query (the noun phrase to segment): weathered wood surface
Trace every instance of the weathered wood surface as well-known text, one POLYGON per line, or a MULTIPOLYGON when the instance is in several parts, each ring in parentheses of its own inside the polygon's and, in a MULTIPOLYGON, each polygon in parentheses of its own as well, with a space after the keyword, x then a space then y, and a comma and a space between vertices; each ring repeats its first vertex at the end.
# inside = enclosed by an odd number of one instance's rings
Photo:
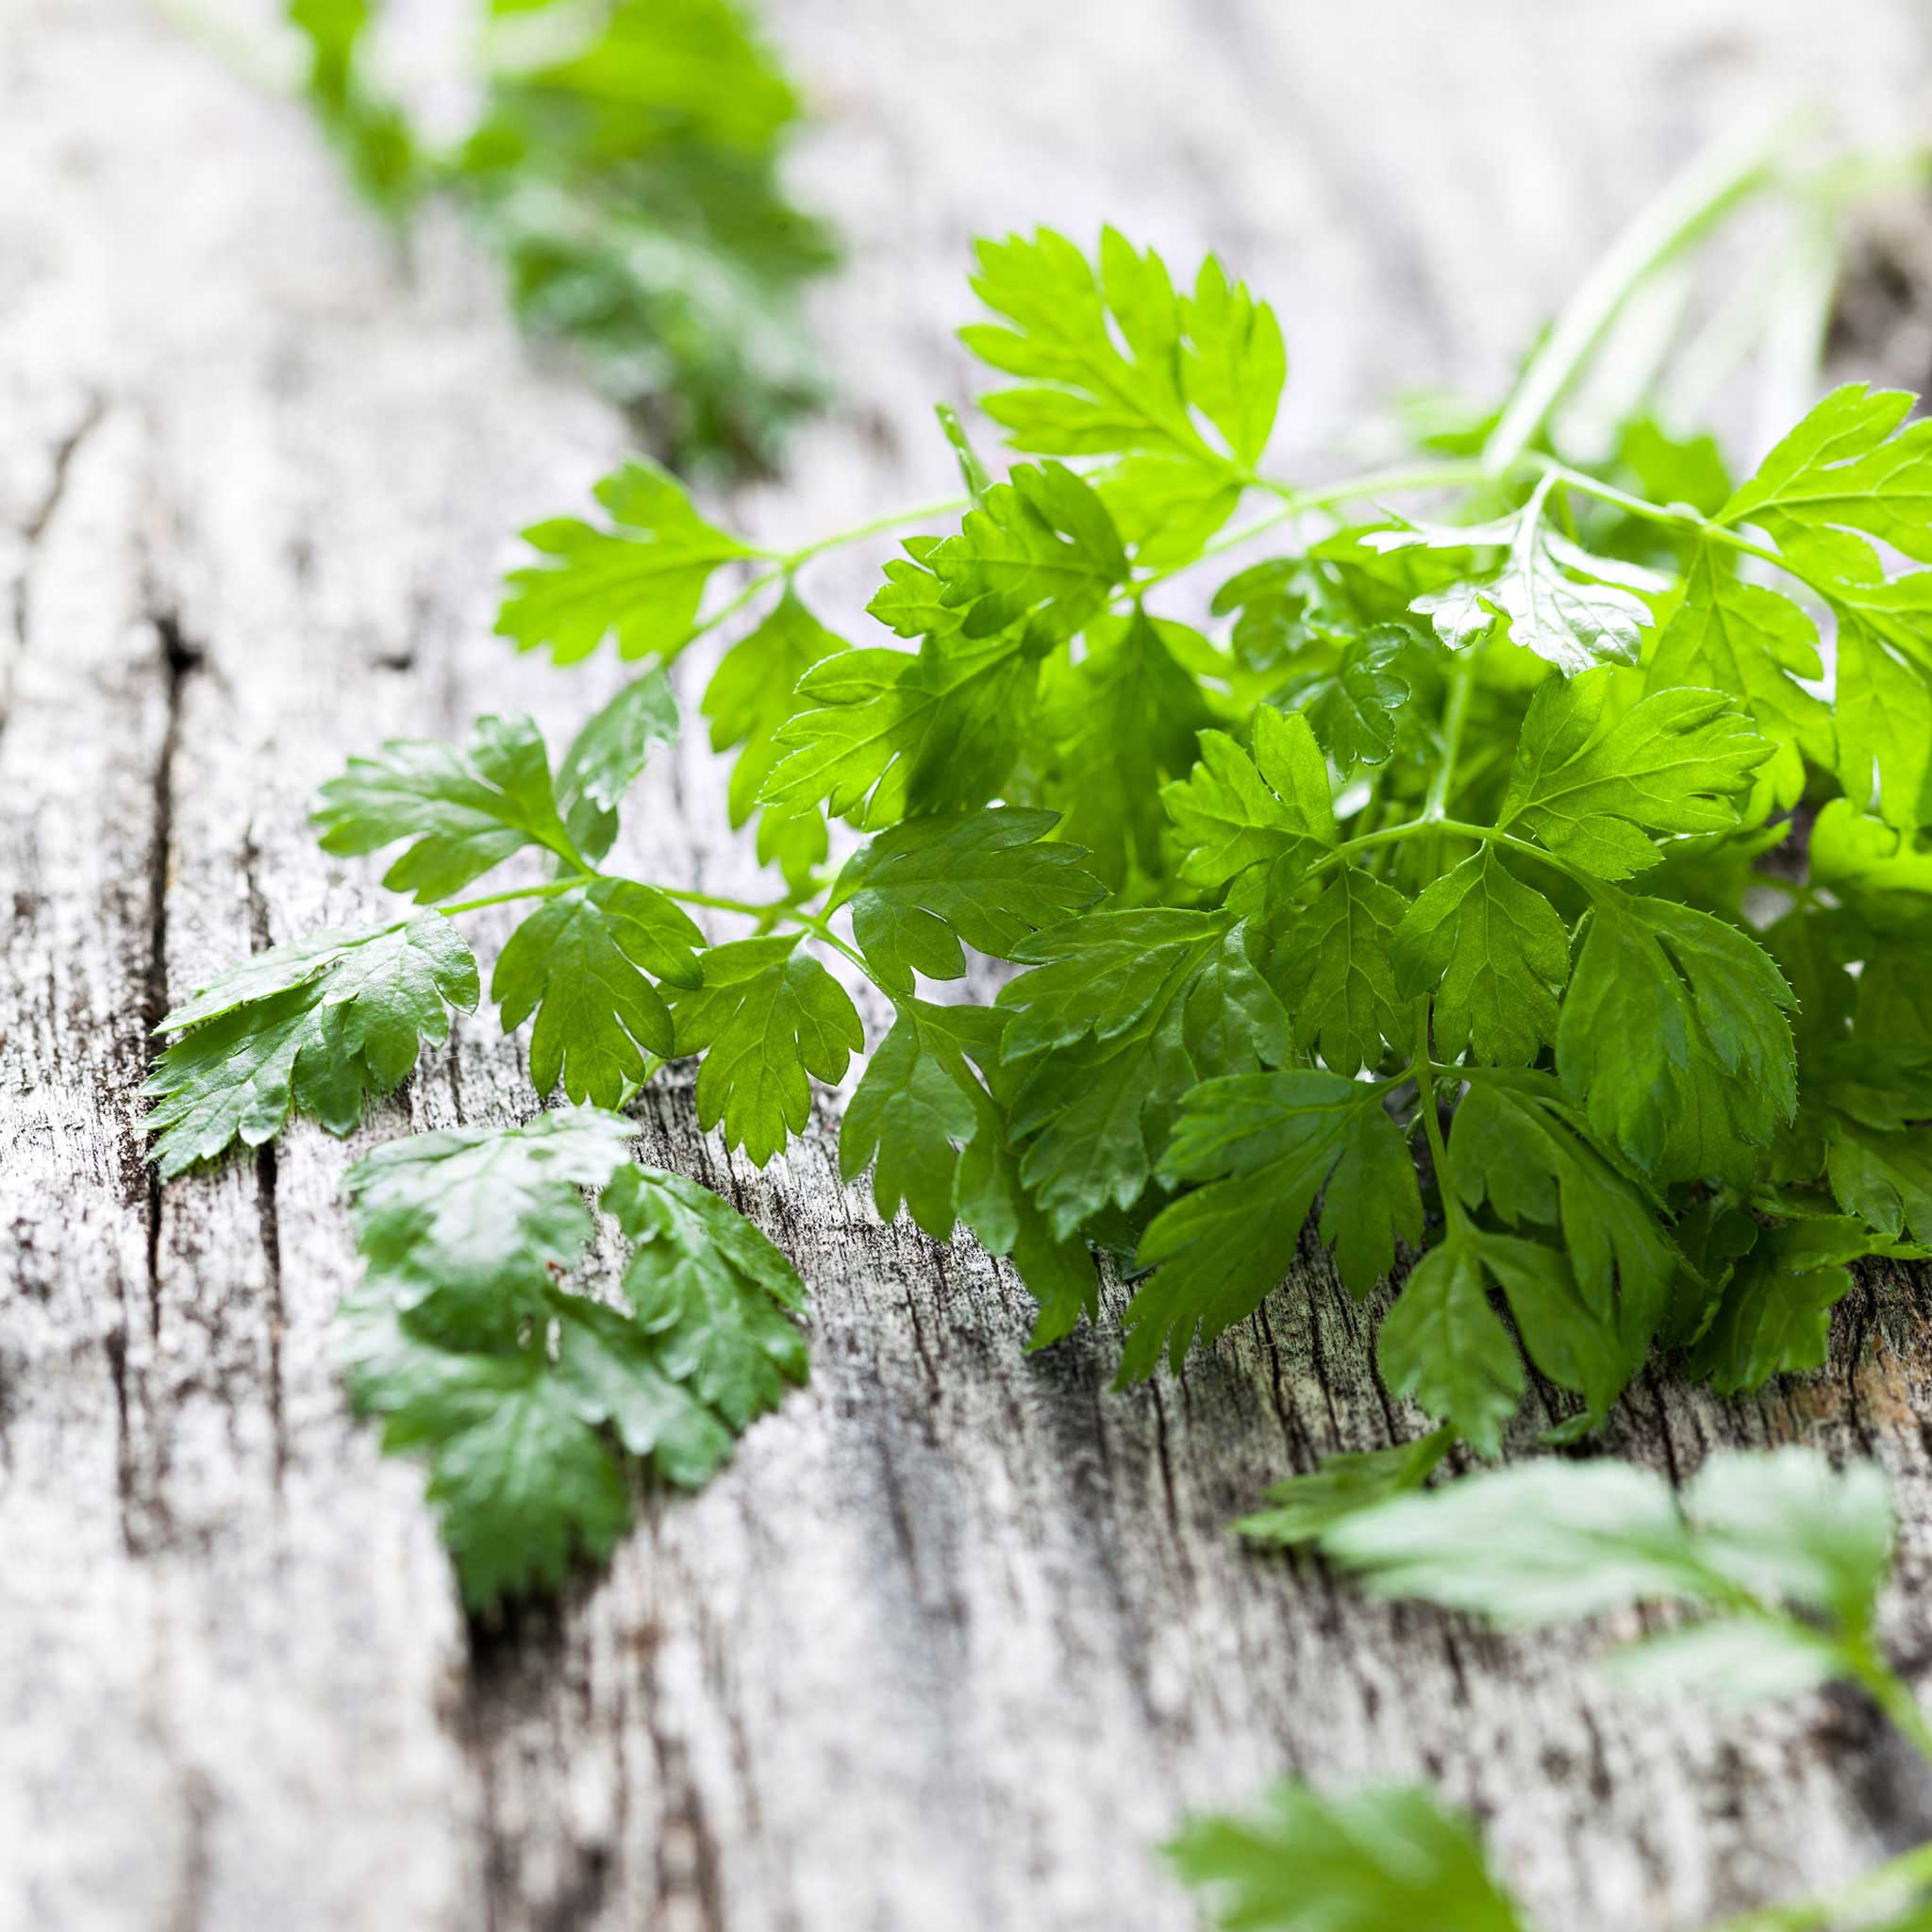
MULTIPOLYGON (((336 1192, 346 1161, 396 1131, 526 1111, 520 1048, 475 1021, 347 1146, 300 1123, 275 1150, 156 1191, 134 1130, 151 1019, 237 952, 376 908, 375 868, 321 858, 302 822, 315 782, 383 734, 458 730, 477 709, 526 706, 562 730, 611 677, 516 663, 489 633, 494 575, 518 521, 573 503, 623 442, 608 413, 513 339, 488 268, 433 231, 407 265, 348 197, 299 110, 243 83, 132 0, 8 0, 0 20, 0 873, 8 922, 0 991, 0 1926, 201 1932, 584 1928, 1170 1932, 1191 1918, 1146 1850, 1188 1807, 1243 1800, 1271 1774, 1425 1776, 1482 1816, 1502 1867, 1567 1932, 1674 1924, 1831 1881, 1932 1829, 1932 1791, 1860 1708, 1824 1699, 1745 1720, 1634 1706, 1596 1679, 1587 1640, 1497 1641, 1445 1617, 1363 1606, 1317 1572, 1243 1557, 1224 1525, 1273 1476, 1404 1429, 1371 1370, 1367 1324, 1314 1257, 1259 1316, 1171 1380, 1110 1395, 1111 1324, 1028 1359, 1024 1294, 968 1243, 941 1250, 839 1186, 825 1131, 759 1175, 701 1138, 675 1079, 639 1107, 650 1156, 723 1188, 791 1251, 816 1293, 814 1379, 697 1500, 650 1504, 609 1572, 492 1636, 465 1629, 410 1466, 382 1463, 332 1379, 326 1318, 355 1271, 336 1192)), ((1821 93, 1868 136, 1907 124, 1932 52, 1908 0, 1342 7, 1275 0, 842 1, 772 8, 825 114, 800 173, 849 233, 853 259, 820 306, 846 402, 798 441, 791 475, 737 506, 759 531, 800 537, 948 486, 927 405, 971 389, 950 341, 972 233, 1047 218, 1084 232, 1108 215, 1187 256, 1216 243, 1282 305, 1295 357, 1290 444, 1311 450, 1393 386, 1494 378, 1617 220, 1674 161, 1768 88, 1821 93)), ((1718 1443, 1801 1440, 1882 1457, 1908 1512, 1893 1632, 1915 1674, 1932 1658, 1932 1358, 1924 1285, 1890 1274, 1851 1298, 1827 1374, 1727 1405, 1648 1379, 1624 1406, 1616 1448, 1678 1469, 1718 1443)), ((719 891, 753 883, 721 823, 717 776, 695 741, 646 782, 634 862, 719 891)), ((876 556, 825 565, 820 602, 849 612, 876 556)), ((1924 311, 1869 349, 1923 358, 1924 311)))

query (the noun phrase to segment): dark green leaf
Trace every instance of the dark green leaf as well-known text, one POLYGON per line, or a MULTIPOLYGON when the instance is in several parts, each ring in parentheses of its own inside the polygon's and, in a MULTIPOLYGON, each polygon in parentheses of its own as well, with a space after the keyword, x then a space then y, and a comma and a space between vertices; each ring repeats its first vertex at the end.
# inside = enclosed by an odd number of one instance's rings
POLYGON ((1451 1424, 1478 1453, 1493 1457, 1499 1450, 1502 1427, 1515 1412, 1525 1382, 1517 1344, 1489 1302, 1483 1264, 1505 1238, 1470 1232, 1450 1234, 1426 1254, 1404 1282, 1393 1307, 1383 1320, 1377 1341, 1377 1360, 1392 1393, 1413 1396, 1427 1412, 1451 1424))
POLYGON ((1255 1309, 1287 1272, 1318 1192, 1328 1187, 1323 1232, 1341 1241, 1343 1276, 1354 1291, 1364 1293, 1392 1263, 1394 1239, 1419 1240, 1423 1214, 1414 1171, 1400 1135, 1373 1089, 1333 1074, 1300 1070, 1209 1080, 1189 1091, 1160 1166, 1164 1180, 1205 1183, 1162 1210, 1141 1241, 1137 1262, 1158 1270, 1138 1291, 1127 1311, 1129 1335, 1119 1373, 1124 1383, 1151 1374, 1164 1347, 1176 1370, 1197 1330, 1209 1341, 1255 1309))
POLYGON ((1519 881, 1489 845, 1430 885, 1410 905, 1389 942, 1396 993, 1405 1000, 1434 994, 1433 1024, 1437 1050, 1448 1057, 1468 1051, 1476 1061, 1493 1065, 1527 1065, 1555 1039, 1560 993, 1569 972, 1569 934, 1547 898, 1519 881))
POLYGON ((506 1033, 537 1012, 530 1046, 530 1079, 540 1095, 547 1095, 561 1077, 568 1098, 615 1108, 647 1076, 646 1053, 666 1060, 675 1053, 671 1014, 643 969, 684 988, 699 987, 703 975, 693 948, 703 943, 703 934, 674 902, 652 887, 615 878, 600 878, 582 889, 548 900, 528 915, 503 948, 491 980, 491 996, 501 1005, 506 1033))
POLYGON ((1524 1323, 1525 1339, 1546 1374, 1583 1393, 1599 1415, 1646 1354, 1681 1261, 1661 1228, 1655 1204, 1590 1141, 1582 1119, 1563 1102, 1556 1081, 1544 1074, 1494 1074, 1472 1083, 1457 1110, 1449 1149, 1448 1184, 1472 1210, 1487 1203, 1512 1228, 1528 1223, 1560 1234, 1568 1263, 1556 1303, 1544 1294, 1537 1302, 1573 1331, 1575 1375, 1553 1367, 1529 1329, 1548 1336, 1550 1324, 1524 1323))
POLYGON ((1393 755, 1396 742, 1395 716, 1410 697, 1411 685, 1394 667, 1411 641, 1409 632, 1399 625, 1384 625, 1369 629, 1337 645, 1330 667, 1297 677, 1284 691, 1281 701, 1306 714, 1321 745, 1344 774, 1358 764, 1382 765, 1393 755))
POLYGON ((1097 620, 1087 629, 1085 657, 1073 665, 1051 663, 1042 671, 1041 730, 1055 751, 1048 797, 1062 809, 1064 836, 1091 853, 1091 867, 1108 885, 1119 888, 1133 864, 1150 875, 1161 871, 1160 841, 1165 823, 1159 797, 1162 781, 1184 774, 1196 761, 1198 735, 1214 717, 1192 676, 1176 660, 1166 640, 1177 628, 1155 622, 1138 608, 1125 621, 1097 620))
POLYGON ((405 839, 412 842, 385 874, 383 884, 426 904, 441 900, 522 849, 545 848, 575 871, 586 869, 558 812, 543 740, 528 717, 478 719, 465 751, 437 741, 390 741, 376 758, 350 758, 344 774, 323 785, 313 817, 324 851, 360 857, 405 839))
POLYGON ((389 1093, 414 1068, 422 1041, 439 1043, 448 1037, 447 1007, 473 1011, 479 992, 475 958, 445 918, 432 913, 360 933, 323 933, 257 955, 228 970, 161 1021, 157 1030, 182 1035, 159 1054, 142 1091, 158 1102, 144 1122, 163 1179, 225 1150, 236 1138, 256 1146, 278 1134, 293 1108, 313 1115, 334 1134, 346 1135, 360 1123, 366 1098, 389 1093))
POLYGON ((1295 910, 1284 923, 1270 957, 1269 977, 1291 1014, 1297 1043, 1320 1054, 1330 1069, 1346 1075, 1382 1061, 1384 1040, 1406 1050, 1413 1028, 1399 999, 1390 958, 1390 946, 1408 908, 1402 895, 1357 866, 1343 864, 1311 905, 1295 910))
POLYGON ((1872 1238, 1857 1220, 1824 1216, 1761 1229, 1749 1251, 1737 1259, 1712 1320, 1689 1355, 1688 1371, 1726 1395, 1756 1390, 1774 1374, 1806 1372, 1824 1365, 1830 1310, 1850 1291, 1854 1281, 1846 1264, 1869 1252, 1872 1238))
POLYGON ((751 939, 714 947, 703 957, 704 985, 697 990, 674 989, 670 995, 675 1017, 675 1051, 681 1056, 704 1053, 696 1091, 699 1123, 707 1130, 723 1121, 727 1146, 742 1146, 756 1166, 763 1166, 810 1118, 809 1074, 829 1084, 842 1078, 851 1051, 863 1051, 863 1029, 847 992, 814 958, 798 950, 799 934, 751 939))
POLYGON ((1185 856, 1178 875, 1184 884, 1209 889, 1224 885, 1249 866, 1282 859, 1306 861, 1335 842, 1337 835, 1327 766, 1305 718, 1262 706, 1255 714, 1252 754, 1219 730, 1200 733, 1200 759, 1188 778, 1163 786, 1160 797, 1185 856))
POLYGON ((1087 854, 1072 844, 1042 842, 1058 822, 1055 812, 1004 807, 911 819, 875 837, 844 865, 826 905, 827 914, 849 905, 857 942, 883 984, 895 992, 911 992, 915 972, 935 979, 957 979, 967 971, 961 941, 993 958, 1011 958, 1024 938, 1087 908, 1105 894, 1101 883, 1081 868, 1087 854))
POLYGON ((1794 1050, 1786 1013, 1793 999, 1776 967, 1757 943, 1735 926, 1690 908, 1622 894, 1596 903, 1558 1021, 1556 1063, 1567 1097, 1585 1112, 1595 1136, 1646 1174, 1663 1181, 1724 1176, 1749 1182, 1756 1154, 1795 1112, 1794 1050))

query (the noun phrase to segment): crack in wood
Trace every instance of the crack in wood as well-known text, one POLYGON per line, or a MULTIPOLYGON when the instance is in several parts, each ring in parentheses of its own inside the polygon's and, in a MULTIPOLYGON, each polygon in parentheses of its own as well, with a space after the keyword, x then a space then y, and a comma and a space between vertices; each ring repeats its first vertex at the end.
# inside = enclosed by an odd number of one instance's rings
MULTIPOLYGON (((73 428, 56 443, 52 455, 47 487, 22 525, 20 533, 30 556, 14 587, 13 625, 17 645, 23 651, 28 644, 31 624, 32 555, 45 535, 65 495, 71 466, 81 446, 105 417, 106 404, 100 394, 91 394, 73 428)), ((0 704, 0 731, 5 729, 8 709, 0 704)))

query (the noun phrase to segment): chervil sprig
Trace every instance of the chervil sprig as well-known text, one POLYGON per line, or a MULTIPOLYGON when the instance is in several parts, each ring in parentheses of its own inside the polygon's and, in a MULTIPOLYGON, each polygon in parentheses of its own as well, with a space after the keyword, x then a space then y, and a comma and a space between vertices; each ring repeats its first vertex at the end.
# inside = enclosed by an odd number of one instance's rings
MULTIPOLYGON (((1609 458, 1577 459, 1546 419, 1616 304, 1538 357, 1489 431, 1451 454, 1308 487, 1265 467, 1287 367, 1269 308, 1213 260, 1178 285, 1159 258, 1108 231, 1093 260, 1050 233, 987 246, 977 286, 997 317, 963 339, 1008 377, 988 407, 1020 457, 1001 476, 945 409, 962 495, 788 547, 725 529, 662 470, 634 459, 596 489, 601 516, 536 525, 497 628, 568 665, 612 641, 641 671, 555 765, 528 722, 482 720, 467 746, 391 744, 325 787, 317 821, 332 852, 402 848, 385 881, 429 908, 363 935, 316 936, 247 963, 164 1024, 177 1036, 156 1064, 158 1154, 171 1171, 308 1111, 342 1132, 481 991, 474 959, 438 921, 529 899, 488 981, 507 1030, 528 1024, 534 1087, 610 1108, 673 1058, 696 1058, 696 1117, 761 1166, 808 1124, 812 1088, 864 1063, 840 1134, 841 1171, 941 1240, 962 1227, 1014 1262, 1039 1300, 1038 1345, 1095 1312, 1099 1256, 1132 1277, 1119 1374, 1131 1382, 1250 1315, 1289 1269, 1310 1214, 1352 1292, 1395 1285, 1377 1344, 1386 1380, 1479 1455, 1501 1450, 1531 1366, 1571 1399, 1564 1437, 1593 1429, 1655 1347, 1725 1391, 1822 1361, 1827 1316, 1861 1256, 1912 1254, 1932 1230, 1932 998, 1922 963, 1932 917, 1924 717, 1932 718, 1932 595, 1887 558, 1932 557, 1932 461, 1902 402, 1850 386, 1826 397, 1740 487, 1714 450, 1633 417, 1609 458), (732 766, 726 803, 784 890, 741 901, 610 871, 624 793, 676 724, 664 670, 712 631, 735 632, 699 702, 732 766), (829 623, 808 582, 823 554, 912 525, 865 612, 829 623), (1207 629, 1158 609, 1178 579, 1267 539, 1274 551, 1199 589, 1207 629), (975 957, 1006 964, 991 1000, 941 1002, 975 957), (869 980, 891 1024, 870 1040, 846 983, 869 980), (531 883, 455 897, 508 860, 540 869, 531 883), (1251 495, 1268 513, 1228 535, 1251 495)), ((1630 256, 1641 275, 1705 224, 1683 208, 1630 256)), ((1368 1467, 1323 1476, 1324 1509, 1383 1483, 1368 1467)))

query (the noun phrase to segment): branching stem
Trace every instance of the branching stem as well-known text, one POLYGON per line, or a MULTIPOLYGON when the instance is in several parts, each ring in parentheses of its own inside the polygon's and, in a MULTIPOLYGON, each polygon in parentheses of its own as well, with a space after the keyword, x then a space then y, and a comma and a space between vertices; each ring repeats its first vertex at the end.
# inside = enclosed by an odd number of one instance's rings
POLYGON ((1452 1236, 1462 1232, 1466 1225, 1466 1213, 1451 1184, 1446 1146, 1442 1133, 1433 1077, 1433 1063, 1430 1052, 1431 1002, 1425 998, 1418 1003, 1417 1041, 1410 1071, 1418 1088, 1418 1107, 1430 1152, 1446 1226, 1452 1236))

